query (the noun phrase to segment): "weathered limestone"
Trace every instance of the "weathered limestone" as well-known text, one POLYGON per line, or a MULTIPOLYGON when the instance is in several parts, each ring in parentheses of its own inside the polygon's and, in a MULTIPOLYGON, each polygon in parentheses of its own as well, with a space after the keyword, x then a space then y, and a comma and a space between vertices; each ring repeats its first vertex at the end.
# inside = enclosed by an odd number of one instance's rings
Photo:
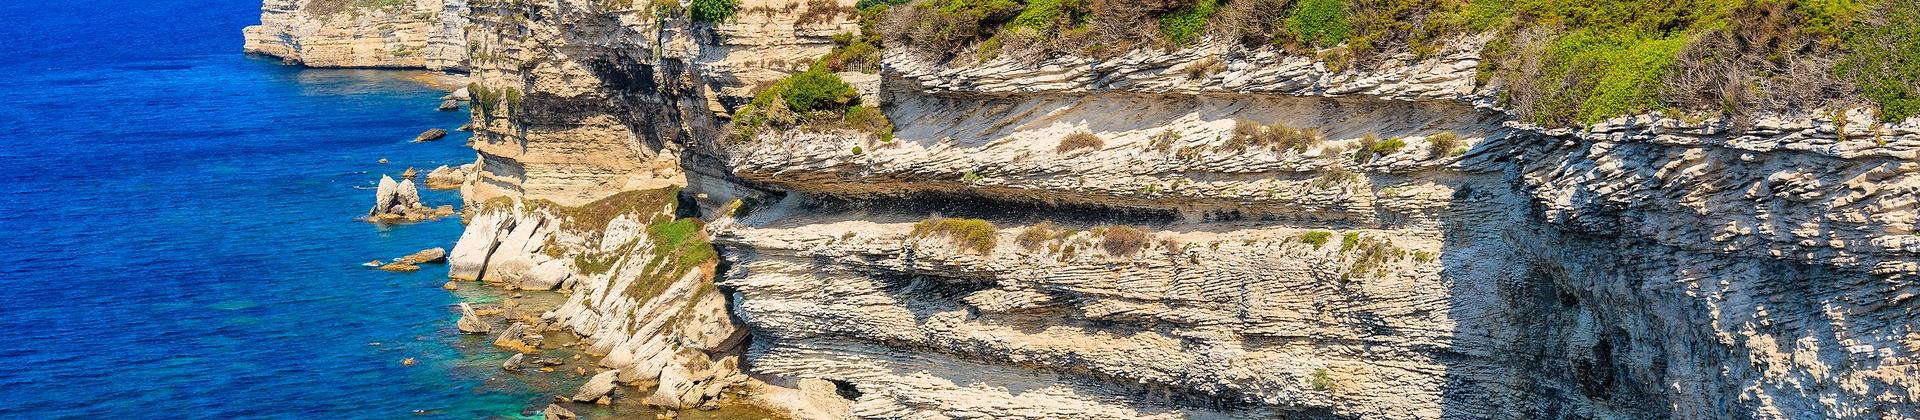
POLYGON ((774 80, 828 49, 825 36, 848 29, 845 15, 802 26, 797 2, 746 2, 739 21, 710 26, 588 4, 538 7, 545 19, 520 22, 509 9, 474 18, 479 33, 512 35, 476 40, 494 58, 474 65, 479 84, 525 92, 520 105, 475 116, 477 164, 462 194, 478 208, 450 258, 450 277, 520 288, 568 290, 568 302, 520 330, 566 328, 581 335, 604 368, 574 400, 599 401, 626 383, 648 404, 691 408, 727 386, 749 385, 799 418, 1708 418, 1920 418, 1920 320, 1915 317, 1920 131, 1910 124, 1872 125, 1810 115, 1765 117, 1746 133, 1649 114, 1570 131, 1515 124, 1472 81, 1481 39, 1464 39, 1426 61, 1399 56, 1364 72, 1333 72, 1309 59, 1215 42, 1177 51, 1141 50, 1110 60, 1014 57, 978 64, 933 63, 891 52, 883 76, 853 80, 898 126, 891 143, 857 133, 785 133, 747 145, 720 145, 727 113, 755 83, 774 80), (673 209, 644 209, 584 227, 536 202, 578 207, 620 192, 685 185, 727 263, 662 277, 650 225, 673 209), (964 251, 942 236, 911 237, 915 223, 934 213, 986 219, 999 227, 990 252, 964 251), (1299 149, 1236 144, 1240 120, 1318 130, 1322 139, 1299 149), (1103 138, 1100 147, 1059 154, 1059 139, 1079 131, 1103 138), (1111 246, 1108 233, 1124 223, 1146 231, 1142 245, 1111 246), (718 210, 734 197, 757 202, 737 220, 718 210), (1359 151, 1370 140, 1399 139, 1405 146, 1359 151), (1187 71, 1212 57, 1218 71, 1187 71))
POLYGON ((295 0, 263 0, 261 24, 244 29, 246 52, 279 57, 287 61, 313 67, 353 67, 414 68, 434 70, 465 70, 468 55, 465 29, 469 13, 466 0, 408 0, 396 7, 362 7, 351 1, 295 0), (332 10, 322 5, 338 5, 339 10, 332 10))
POLYGON ((456 327, 463 333, 472 334, 485 334, 491 331, 491 325, 487 323, 476 314, 470 304, 463 302, 460 305, 462 316, 458 319, 456 327))

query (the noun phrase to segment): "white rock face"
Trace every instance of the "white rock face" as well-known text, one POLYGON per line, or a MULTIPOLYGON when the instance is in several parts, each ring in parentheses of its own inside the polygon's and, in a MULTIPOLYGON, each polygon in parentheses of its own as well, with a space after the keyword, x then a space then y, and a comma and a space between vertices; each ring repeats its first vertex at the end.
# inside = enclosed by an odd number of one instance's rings
POLYGON ((263 0, 261 24, 244 29, 246 52, 279 57, 287 61, 313 67, 412 68, 435 70, 462 70, 466 68, 467 46, 465 30, 469 14, 466 0, 408 0, 396 7, 356 7, 349 1, 307 0, 263 0), (339 4, 340 10, 329 10, 322 4, 339 4))
POLYGON ((1920 274, 1920 128, 1791 115, 1765 118, 1745 133, 1655 116, 1625 118, 1581 130, 1549 130, 1510 122, 1472 82, 1480 39, 1468 39, 1426 61, 1400 57, 1365 73, 1328 71, 1322 62, 1211 43, 1177 51, 1142 50, 1100 63, 1068 57, 955 66, 891 54, 883 78, 858 78, 899 128, 892 143, 853 133, 785 133, 748 145, 721 145, 728 103, 829 49, 825 36, 848 29, 845 15, 803 26, 787 2, 746 2, 741 20, 708 27, 591 5, 554 8, 547 19, 524 23, 476 17, 477 30, 516 34, 478 41, 499 58, 474 65, 480 83, 528 92, 521 115, 476 118, 477 173, 462 191, 471 204, 503 197, 515 204, 478 210, 451 256, 451 276, 525 287, 555 283, 573 294, 544 320, 584 335, 616 382, 659 384, 636 393, 652 404, 688 407, 753 374, 797 418, 920 418, 1920 418, 1920 319, 1913 277, 1920 274), (522 204, 536 200, 580 207, 618 192, 686 185, 728 263, 662 276, 646 210, 586 227, 522 204), (963 250, 941 236, 910 237, 915 223, 934 213, 991 221, 997 244, 986 254, 963 250), (1319 131, 1321 140, 1298 149, 1234 144, 1240 120, 1319 131), (1121 223, 1148 233, 1140 251, 1122 252, 1107 237, 1121 223), (717 214, 721 197, 754 197, 761 204, 739 220, 717 214), (1098 147, 1059 152, 1060 139, 1080 131, 1102 138, 1098 147), (1194 76, 1188 67, 1217 57, 1221 69, 1194 76), (1370 138, 1405 144, 1357 153, 1370 138), (1049 236, 1026 235, 1044 219, 1055 223, 1049 236))
POLYGON ((368 216, 373 217, 384 215, 404 215, 410 212, 426 208, 420 198, 418 190, 411 179, 403 180, 396 182, 392 177, 383 175, 378 184, 375 194, 375 205, 368 211, 368 216))

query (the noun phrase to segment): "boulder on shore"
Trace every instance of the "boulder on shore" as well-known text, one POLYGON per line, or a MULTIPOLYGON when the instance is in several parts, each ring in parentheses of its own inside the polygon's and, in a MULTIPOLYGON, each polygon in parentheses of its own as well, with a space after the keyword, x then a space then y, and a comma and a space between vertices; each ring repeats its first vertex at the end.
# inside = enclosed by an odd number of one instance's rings
POLYGON ((620 370, 615 369, 599 373, 594 376, 581 386, 572 399, 579 402, 590 402, 595 401, 612 393, 615 387, 615 381, 620 370))
POLYGON ((545 420, 572 420, 577 418, 576 414, 556 404, 549 404, 543 411, 545 420))
POLYGON ((433 128, 423 132, 416 137, 412 142, 422 142, 438 140, 444 138, 448 134, 447 130, 440 128, 433 128))
POLYGON ((503 370, 508 371, 518 371, 521 367, 521 363, 525 357, 525 353, 516 353, 503 363, 502 366, 503 370))
POLYGON ((462 316, 457 322, 457 327, 462 333, 473 334, 484 334, 491 331, 491 326, 481 319, 474 311, 470 304, 464 302, 460 304, 462 316))

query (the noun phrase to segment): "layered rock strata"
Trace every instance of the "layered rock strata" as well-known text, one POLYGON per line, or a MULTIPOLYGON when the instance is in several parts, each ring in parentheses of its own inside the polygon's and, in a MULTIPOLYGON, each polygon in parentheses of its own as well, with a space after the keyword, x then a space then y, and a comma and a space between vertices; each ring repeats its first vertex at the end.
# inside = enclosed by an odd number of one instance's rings
POLYGON ((244 48, 247 52, 278 57, 288 62, 318 67, 389 68, 410 68, 451 71, 465 70, 468 59, 468 46, 466 40, 468 8, 466 0, 412 0, 390 1, 356 0, 263 0, 261 24, 244 28, 244 48))
POLYGON ((830 35, 855 30, 844 3, 747 0, 734 20, 713 25, 622 2, 477 3, 472 7, 476 172, 462 192, 478 208, 450 261, 453 278, 572 293, 533 330, 568 329, 581 335, 617 383, 637 386, 629 397, 672 408, 696 404, 726 387, 747 384, 801 418, 1920 418, 1920 285, 1920 208, 1920 124, 1868 124, 1864 113, 1823 111, 1766 117, 1737 133, 1722 124, 1644 114, 1570 131, 1515 123, 1473 79, 1482 39, 1464 39, 1426 60, 1395 56, 1364 71, 1334 71, 1310 59, 1212 42, 1176 51, 1140 50, 1107 60, 1013 57, 982 63, 942 63, 890 52, 876 84, 860 84, 897 127, 891 140, 856 132, 765 132, 749 144, 724 144, 727 119, 756 86, 800 69, 830 48, 830 35), (678 265, 687 254, 672 238, 712 239, 715 259, 678 265), (1247 138, 1248 124, 1311 134, 1282 144, 1247 138), (986 230, 948 231, 933 215, 958 218, 986 230), (1062 144, 1079 133, 1099 139, 1089 146, 1062 144), (676 191, 637 202, 634 193, 676 191))

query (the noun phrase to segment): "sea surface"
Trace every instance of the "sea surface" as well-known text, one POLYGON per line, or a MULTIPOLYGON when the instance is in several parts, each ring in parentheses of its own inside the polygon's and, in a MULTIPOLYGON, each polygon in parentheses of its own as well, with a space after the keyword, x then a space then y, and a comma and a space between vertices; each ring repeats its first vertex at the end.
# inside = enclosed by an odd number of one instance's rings
MULTIPOLYGON (((540 383, 500 372, 501 355, 477 338, 456 335, 454 303, 493 299, 482 291, 444 291, 445 266, 398 274, 366 269, 359 264, 437 246, 450 248, 462 227, 457 219, 382 228, 354 220, 372 206, 372 187, 382 174, 471 162, 475 157, 459 131, 439 142, 409 143, 428 128, 454 129, 465 120, 465 112, 435 112, 442 91, 417 82, 408 73, 361 70, 307 70, 241 54, 240 29, 257 22, 258 0, 39 0, 0 1, 0 114, 0 337, 0 418, 508 418, 528 415, 564 384, 540 383)), ((457 193, 428 192, 429 205, 458 204, 457 193)))

